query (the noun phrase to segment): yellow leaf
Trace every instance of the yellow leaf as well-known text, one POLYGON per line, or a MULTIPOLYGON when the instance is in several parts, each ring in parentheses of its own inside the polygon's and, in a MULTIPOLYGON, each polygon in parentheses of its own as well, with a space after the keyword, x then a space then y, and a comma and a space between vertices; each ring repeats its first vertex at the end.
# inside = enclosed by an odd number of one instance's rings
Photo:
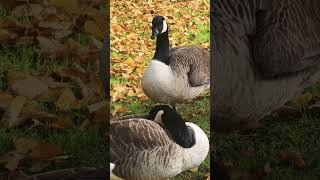
POLYGON ((133 66, 135 62, 131 59, 129 59, 124 62, 124 63, 130 66, 133 66))
POLYGON ((130 89, 127 94, 127 96, 131 97, 135 95, 135 92, 134 94, 133 90, 130 89))
POLYGON ((143 94, 138 95, 140 101, 141 100, 143 101, 149 99, 146 95, 142 93, 143 94))
POLYGON ((197 172, 198 171, 198 167, 196 167, 189 170, 192 172, 197 172))
POLYGON ((99 26, 96 22, 89 20, 87 22, 86 20, 86 24, 85 22, 84 28, 86 32, 95 36, 99 39, 103 39, 105 36, 105 32, 99 28, 99 26))
POLYGON ((74 13, 75 13, 79 14, 80 12, 80 7, 78 1, 78 0, 52 0, 50 1, 52 5, 63 8, 69 12, 70 11, 74 13))
POLYGON ((36 146, 37 146, 38 143, 32 139, 28 138, 21 138, 17 139, 15 143, 16 151, 17 153, 21 154, 25 154, 29 152, 31 150, 36 146))

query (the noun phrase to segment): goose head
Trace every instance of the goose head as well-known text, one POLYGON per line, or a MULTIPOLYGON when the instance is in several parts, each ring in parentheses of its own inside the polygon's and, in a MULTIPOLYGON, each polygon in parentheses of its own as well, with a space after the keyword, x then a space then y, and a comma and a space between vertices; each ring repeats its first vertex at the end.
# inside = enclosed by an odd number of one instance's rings
POLYGON ((163 33, 167 32, 168 28, 167 22, 166 21, 164 17, 162 16, 157 16, 153 18, 152 23, 152 34, 151 39, 154 39, 159 35, 163 33))
POLYGON ((187 126, 185 122, 180 115, 175 109, 168 105, 157 105, 150 110, 148 119, 154 120, 156 122, 166 129, 172 137, 176 143, 185 148, 189 148, 193 146, 196 142, 195 134, 193 126, 187 126))

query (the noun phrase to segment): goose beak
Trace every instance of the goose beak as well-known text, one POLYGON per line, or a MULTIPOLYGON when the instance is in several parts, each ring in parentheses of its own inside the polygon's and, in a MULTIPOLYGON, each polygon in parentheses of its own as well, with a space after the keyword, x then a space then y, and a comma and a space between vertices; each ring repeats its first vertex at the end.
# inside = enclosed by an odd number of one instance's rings
POLYGON ((154 29, 153 28, 152 33, 151 39, 155 39, 159 33, 160 32, 156 29, 154 29))

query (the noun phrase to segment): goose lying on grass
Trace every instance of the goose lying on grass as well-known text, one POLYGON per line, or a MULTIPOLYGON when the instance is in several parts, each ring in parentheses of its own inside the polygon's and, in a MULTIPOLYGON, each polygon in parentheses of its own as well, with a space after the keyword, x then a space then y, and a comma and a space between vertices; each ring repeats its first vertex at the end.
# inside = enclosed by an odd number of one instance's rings
POLYGON ((201 128, 194 124, 189 122, 185 122, 175 110, 167 105, 160 105, 151 109, 148 119, 140 118, 132 118, 116 121, 111 121, 110 126, 110 169, 113 168, 110 174, 124 179, 137 180, 159 180, 173 177, 182 172, 199 166, 205 159, 209 150, 209 143, 208 138, 201 128))
POLYGON ((181 103, 190 101, 210 86, 210 55, 207 49, 202 48, 195 46, 186 46, 171 48, 169 50, 168 24, 163 16, 155 16, 152 21, 152 38, 157 38, 156 43, 156 50, 154 56, 149 65, 145 70, 141 82, 143 91, 149 98, 162 103, 171 103, 174 108, 175 103, 181 103))

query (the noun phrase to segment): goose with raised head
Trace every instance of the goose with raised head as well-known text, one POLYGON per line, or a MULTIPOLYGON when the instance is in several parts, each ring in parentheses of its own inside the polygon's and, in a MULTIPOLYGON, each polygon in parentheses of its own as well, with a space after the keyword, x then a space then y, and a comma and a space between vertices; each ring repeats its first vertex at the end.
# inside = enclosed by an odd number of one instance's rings
POLYGON ((210 55, 207 49, 202 48, 195 46, 186 46, 171 48, 169 46, 168 25, 164 17, 160 16, 155 16, 152 21, 152 38, 156 38, 156 50, 153 58, 148 66, 145 70, 141 81, 143 92, 150 98, 158 102, 171 104, 174 106, 175 103, 181 103, 190 101, 210 86, 210 55))
POLYGON ((147 119, 141 118, 133 118, 116 121, 111 121, 110 126, 110 166, 112 175, 125 179, 136 180, 159 180, 173 177, 182 172, 199 166, 203 162, 207 155, 209 150, 209 141, 207 136, 199 126, 189 122, 185 122, 175 110, 167 105, 162 105, 152 108, 147 119))
POLYGON ((305 88, 320 80, 320 1, 316 0, 236 0, 232 1, 216 0, 212 2, 211 14, 211 24, 213 61, 212 66, 214 72, 212 82, 214 85, 214 90, 212 96, 212 116, 214 120, 216 130, 220 130, 250 128, 260 120, 271 112, 279 108, 295 96, 303 92, 305 88))

